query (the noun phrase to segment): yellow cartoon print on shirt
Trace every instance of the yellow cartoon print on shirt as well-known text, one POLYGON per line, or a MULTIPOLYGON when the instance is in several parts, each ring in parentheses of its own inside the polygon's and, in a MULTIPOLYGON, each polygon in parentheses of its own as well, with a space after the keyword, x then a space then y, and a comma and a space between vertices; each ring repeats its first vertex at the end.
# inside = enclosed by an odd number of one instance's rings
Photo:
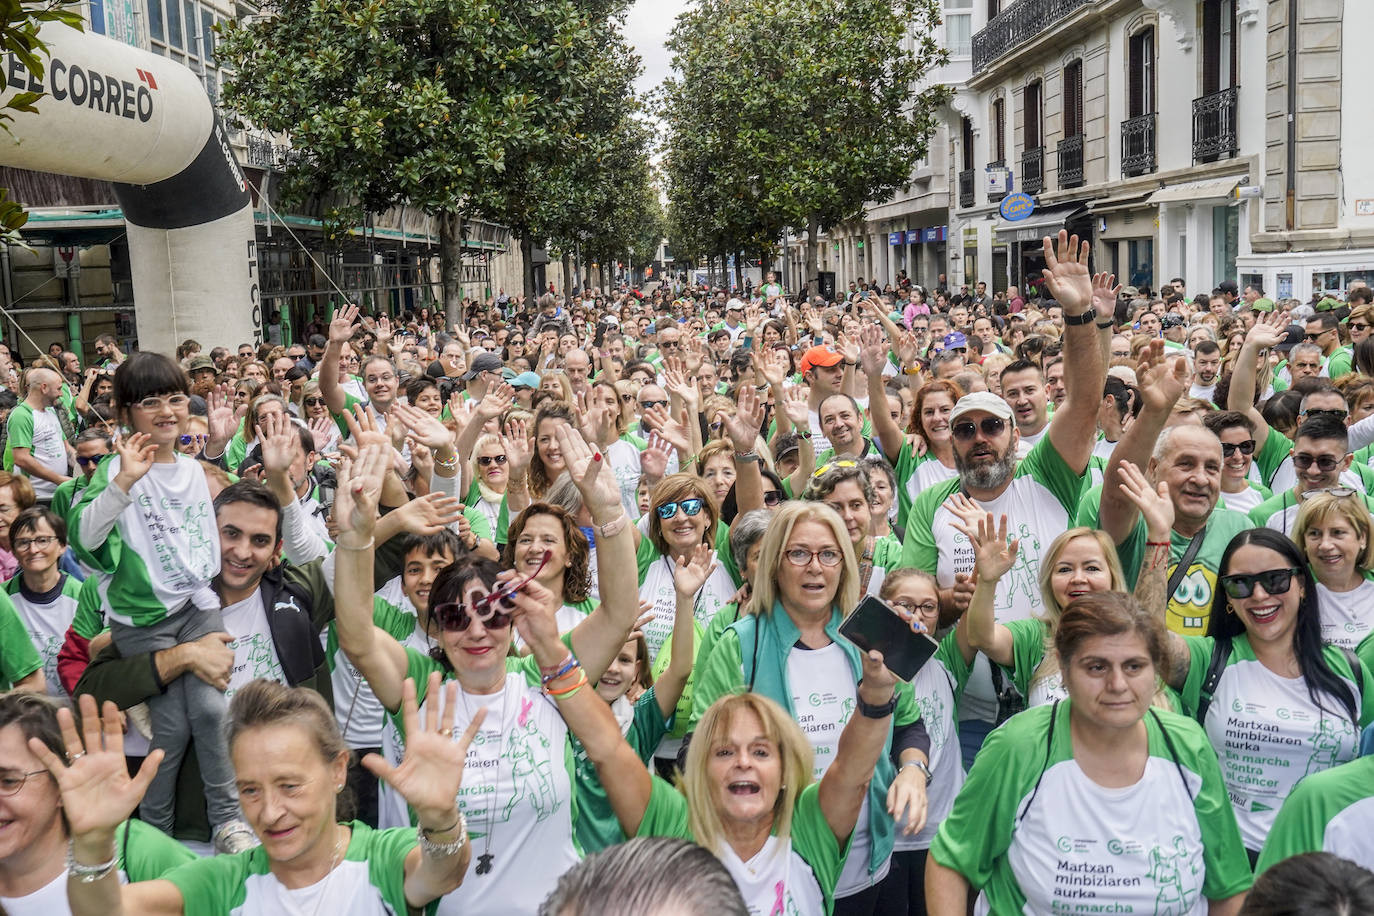
MULTIPOLYGON (((1215 573, 1199 563, 1194 563, 1180 581, 1170 598, 1167 614, 1167 623, 1170 630, 1176 634, 1201 636, 1206 634, 1217 578, 1215 573)), ((1172 576, 1175 568, 1170 568, 1167 575, 1172 576)))

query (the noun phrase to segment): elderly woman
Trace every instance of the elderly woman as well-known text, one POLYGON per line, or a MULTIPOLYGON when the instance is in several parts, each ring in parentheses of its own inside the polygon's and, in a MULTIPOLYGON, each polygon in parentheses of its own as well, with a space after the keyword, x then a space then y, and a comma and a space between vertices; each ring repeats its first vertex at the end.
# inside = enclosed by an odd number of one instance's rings
MULTIPOLYGON (((820 778, 839 750, 840 725, 847 719, 890 714, 894 709, 869 706, 858 686, 865 664, 855 645, 839 637, 839 623, 859 603, 859 567, 846 525, 834 511, 820 502, 797 502, 779 508, 762 544, 744 617, 726 629, 695 673, 693 708, 699 720, 718 698, 743 688, 766 695, 800 721, 815 752, 814 777, 820 778)), ((838 912, 871 912, 893 848, 893 818, 906 812, 919 831, 924 819, 928 742, 909 683, 896 687, 894 727, 877 763, 836 892, 838 912)))
MULTIPOLYGON (((250 912, 399 912, 422 909, 461 883, 470 858, 466 827, 453 799, 460 793, 467 749, 480 723, 480 715, 456 743, 451 737, 454 709, 418 720, 414 682, 406 680, 402 710, 411 735, 404 763, 395 769, 370 754, 365 763, 411 802, 418 815, 418 833, 405 827, 379 832, 358 821, 340 823, 337 800, 345 782, 350 754, 327 703, 314 691, 259 679, 235 693, 227 722, 227 738, 243 811, 262 845, 239 853, 192 861, 124 887, 113 876, 119 858, 117 832, 141 798, 163 755, 155 750, 131 779, 122 751, 122 716, 111 701, 99 717, 91 697, 81 696, 82 734, 67 709, 58 713, 66 761, 44 741, 30 738, 29 747, 57 783, 71 834, 66 892, 74 916, 106 916, 128 912, 148 916, 216 916, 250 912)), ((439 690, 437 675, 427 686, 439 690)))
MULTIPOLYGON (((430 654, 406 647, 372 622, 372 535, 386 457, 381 447, 369 446, 353 464, 342 467, 334 513, 345 521, 338 542, 335 590, 339 644, 393 717, 401 702, 404 680, 438 673, 461 688, 447 700, 450 710, 456 703, 455 729, 489 716, 474 744, 469 786, 459 797, 459 807, 478 836, 474 877, 439 903, 439 914, 533 914, 560 874, 576 862, 574 785, 567 729, 542 691, 541 669, 533 657, 512 657, 511 590, 528 587, 550 597, 524 570, 503 574, 494 562, 468 559, 445 568, 434 581, 429 598, 430 615, 440 629, 430 654)), ((602 455, 592 452, 572 428, 564 424, 556 428, 557 446, 581 492, 597 529, 601 604, 567 636, 566 642, 592 678, 599 678, 623 647, 637 614, 633 574, 631 526, 620 505, 618 487, 602 455)))
POLYGON ((1294 538, 1316 581, 1317 604, 1321 622, 1322 641, 1361 651, 1366 664, 1374 663, 1374 641, 1367 640, 1374 628, 1374 521, 1362 500, 1318 491, 1302 502, 1294 529, 1294 538))

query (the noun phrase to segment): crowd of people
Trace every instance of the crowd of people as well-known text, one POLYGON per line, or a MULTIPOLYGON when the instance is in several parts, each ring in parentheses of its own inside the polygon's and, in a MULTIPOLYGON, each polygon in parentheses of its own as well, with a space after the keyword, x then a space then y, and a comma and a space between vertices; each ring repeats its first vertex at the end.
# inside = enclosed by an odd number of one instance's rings
POLYGON ((1374 294, 1363 284, 1305 305, 1226 285, 1192 295, 1180 279, 1155 296, 1090 270, 1090 245, 1064 233, 1044 241, 1046 268, 1027 294, 858 284, 837 301, 788 295, 772 276, 741 294, 679 285, 468 303, 456 325, 435 309, 373 315, 344 304, 291 336, 231 349, 188 340, 173 354, 130 351, 101 336, 89 369, 75 350, 0 360, 5 439, 0 511, 0 904, 8 914, 672 914, 1252 913, 1374 913, 1374 731, 1374 294), (908 681, 840 632, 846 617, 869 595, 939 647, 908 681))

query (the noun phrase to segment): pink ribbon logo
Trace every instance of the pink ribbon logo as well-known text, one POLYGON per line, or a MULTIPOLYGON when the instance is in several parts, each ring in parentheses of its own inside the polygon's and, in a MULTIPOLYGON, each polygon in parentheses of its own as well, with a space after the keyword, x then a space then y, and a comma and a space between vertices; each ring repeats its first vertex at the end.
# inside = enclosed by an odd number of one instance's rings
POLYGON ((522 728, 526 727, 529 713, 533 707, 533 702, 526 697, 521 697, 521 711, 517 719, 518 726, 522 728))
POLYGON ((785 886, 783 881, 779 880, 775 886, 775 902, 768 916, 784 916, 785 912, 784 899, 785 886))

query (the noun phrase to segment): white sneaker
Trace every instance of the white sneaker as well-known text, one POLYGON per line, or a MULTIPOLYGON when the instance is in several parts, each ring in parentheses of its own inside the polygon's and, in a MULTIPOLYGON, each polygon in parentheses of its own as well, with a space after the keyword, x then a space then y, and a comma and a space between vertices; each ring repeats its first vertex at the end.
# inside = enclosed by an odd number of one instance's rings
POLYGON ((216 854, 232 855, 259 846, 260 842, 250 827, 244 822, 240 820, 233 820, 223 824, 215 830, 212 839, 212 844, 216 854))

